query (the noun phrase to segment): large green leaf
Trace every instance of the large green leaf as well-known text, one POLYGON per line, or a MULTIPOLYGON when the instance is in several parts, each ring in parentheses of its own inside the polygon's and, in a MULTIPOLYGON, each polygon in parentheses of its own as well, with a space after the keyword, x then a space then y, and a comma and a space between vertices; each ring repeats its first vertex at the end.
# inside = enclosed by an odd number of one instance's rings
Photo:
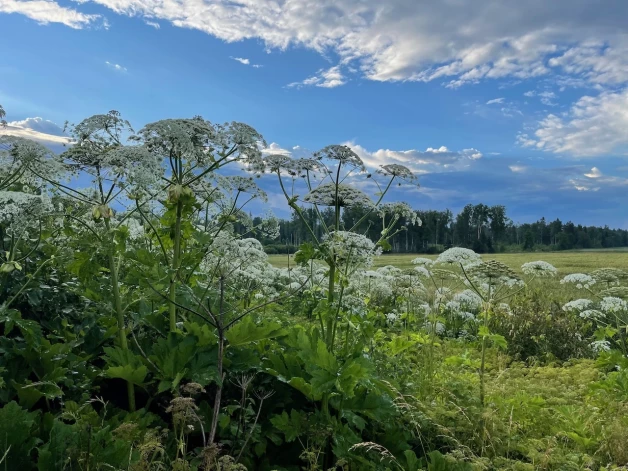
POLYGON ((5 461, 0 467, 3 469, 6 463, 7 469, 22 470, 26 470, 30 469, 31 460, 29 456, 39 441, 34 436, 38 413, 34 412, 29 412, 23 409, 16 403, 13 400, 0 409, 0 458, 6 454, 5 461))
POLYGON ((246 317, 237 323, 225 333, 225 336, 231 346, 241 346, 249 343, 267 339, 275 338, 286 334, 280 324, 275 322, 268 322, 257 325, 250 317, 246 317))
POLYGON ((106 354, 104 358, 109 366, 105 370, 105 374, 109 377, 122 379, 136 385, 142 386, 149 370, 143 363, 140 357, 136 355, 128 349, 106 347, 104 350, 106 354))
POLYGON ((307 426, 307 414, 296 410, 292 409, 289 416, 285 410, 281 415, 276 415, 270 419, 271 423, 281 432, 284 434, 286 442, 291 442, 304 433, 307 426))

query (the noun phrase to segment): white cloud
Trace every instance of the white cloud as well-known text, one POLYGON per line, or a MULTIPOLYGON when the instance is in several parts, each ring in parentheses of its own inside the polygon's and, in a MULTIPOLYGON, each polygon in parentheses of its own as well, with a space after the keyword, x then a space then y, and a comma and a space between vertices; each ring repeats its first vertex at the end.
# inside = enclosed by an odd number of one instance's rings
POLYGON ((601 172, 597 167, 592 167, 589 173, 586 173, 583 175, 589 178, 596 179, 602 177, 603 174, 601 172))
POLYGON ((509 168, 512 172, 517 173, 521 173, 526 171, 527 169, 527 167, 520 165, 510 165, 509 168))
POLYGON ((528 91, 524 93, 524 96, 528 97, 532 97, 536 96, 536 92, 532 90, 533 91, 528 91))
POLYGON ((500 98, 492 99, 487 101, 486 103, 487 105, 496 104, 500 104, 504 103, 505 98, 501 97, 500 98))
POLYGON ((290 150, 282 148, 278 143, 272 142, 267 148, 263 149, 262 148, 262 153, 267 155, 274 154, 280 154, 289 156, 293 153, 290 150))
MULTIPOLYGON (((552 0, 531 0, 515 3, 505 0, 479 2, 458 0, 454 4, 437 0, 392 0, 386 3, 375 0, 295 0, 280 2, 265 0, 235 2, 227 0, 90 0, 121 14, 170 21, 174 26, 200 30, 228 42, 259 38, 269 49, 302 46, 322 53, 335 52, 344 64, 353 63, 367 79, 379 81, 445 81, 451 88, 485 79, 503 79, 518 80, 546 75, 553 71, 568 74, 583 74, 589 80, 601 83, 622 83, 628 81, 628 73, 622 68, 628 60, 625 19, 628 15, 628 3, 614 0, 552 0)), ((1 0, 12 4, 31 3, 14 0, 1 0)))
POLYGON ((111 68, 119 72, 127 72, 127 68, 119 64, 108 62, 110 61, 106 61, 105 64, 111 68))
POLYGON ((246 58, 234 57, 232 57, 230 58, 238 62, 239 62, 244 65, 249 65, 253 67, 254 68, 259 68, 263 67, 262 65, 258 64, 251 64, 250 59, 246 58))
POLYGON ((366 166, 374 170, 385 164, 400 164, 409 168, 417 174, 423 174, 437 172, 443 172, 462 169, 469 166, 472 162, 482 158, 482 153, 476 149, 471 148, 458 151, 452 151, 444 146, 437 148, 428 148, 424 151, 412 149, 408 150, 399 150, 381 149, 371 152, 359 145, 351 142, 344 143, 351 147, 360 157, 364 162, 366 166))
POLYGON ((160 29, 160 24, 156 22, 147 20, 145 20, 145 24, 152 27, 156 29, 160 29))
POLYGON ((517 140, 523 147, 533 147, 553 153, 563 153, 581 157, 588 156, 598 156, 608 154, 628 155, 628 89, 614 92, 604 92, 596 96, 585 96, 579 99, 568 112, 562 115, 550 114, 540 122, 532 138, 526 134, 520 134, 517 140))
POLYGON ((322 69, 317 72, 318 73, 300 82, 293 82, 288 84, 287 87, 294 88, 292 87, 300 88, 303 86, 314 86, 326 88, 333 88, 346 84, 345 78, 340 69, 340 66, 335 66, 328 69, 322 69))
POLYGON ((19 0, 0 0, 0 13, 4 13, 9 14, 14 13, 21 14, 43 25, 51 23, 59 23, 75 29, 81 29, 88 26, 101 18, 100 15, 85 14, 73 9, 64 7, 53 1, 41 0, 31 0, 27 1, 19 0))
POLYGON ((31 139, 49 147, 58 152, 62 151, 65 145, 70 143, 69 137, 63 135, 63 129, 51 121, 38 117, 35 117, 17 121, 8 122, 6 127, 0 127, 0 135, 10 135, 24 138, 31 139))

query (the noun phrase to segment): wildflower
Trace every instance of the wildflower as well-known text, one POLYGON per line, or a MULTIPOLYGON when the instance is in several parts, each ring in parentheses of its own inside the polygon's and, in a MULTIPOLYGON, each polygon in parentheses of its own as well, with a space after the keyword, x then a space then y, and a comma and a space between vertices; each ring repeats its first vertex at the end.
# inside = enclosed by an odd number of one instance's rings
POLYGON ((436 261, 437 264, 460 264, 464 266, 468 265, 471 263, 481 260, 481 256, 472 250, 458 247, 448 249, 439 255, 436 261))
POLYGON ((562 284, 575 284, 578 289, 588 289, 597 282, 595 279, 589 275, 580 273, 576 273, 574 274, 570 274, 564 277, 560 282, 562 284))
POLYGON ((596 320, 604 318, 604 314, 598 310, 594 309, 588 309, 581 312, 580 312, 579 316, 584 319, 591 319, 596 320))
POLYGON ((407 203, 401 202, 394 203, 387 203, 379 206, 378 211, 381 218, 389 215, 398 219, 403 217, 407 223, 411 225, 421 226, 422 222, 416 211, 411 208, 407 203))
POLYGON ((381 165, 378 173, 383 175, 396 177, 413 183, 418 179, 409 168, 399 164, 387 164, 385 165, 381 165))
POLYGON ((544 261, 537 261, 525 263, 521 266, 522 272, 527 275, 532 275, 542 277, 551 277, 555 276, 557 272, 556 268, 552 265, 544 261))
POLYGON ((322 246, 336 261, 340 265, 346 265, 354 267, 364 266, 368 267, 372 265, 374 256, 379 255, 381 248, 376 248, 375 244, 367 237, 361 234, 347 231, 334 231, 324 237, 322 246))
POLYGON ((411 261, 411 263, 420 267, 425 267, 427 268, 431 266, 435 263, 433 260, 425 258, 419 257, 417 257, 411 261))
POLYGON ((388 323, 393 324, 397 321, 399 316, 398 316, 397 312, 393 311, 386 314, 386 318, 388 323))
POLYGON ((593 301, 586 299, 576 299, 578 300, 571 301, 565 304, 562 309, 567 312, 583 312, 589 308, 593 305, 593 301))
POLYGON ((628 277, 628 273, 623 270, 615 268, 604 268, 593 271, 590 275, 598 282, 607 284, 607 286, 616 286, 620 284, 620 280, 626 279, 628 277))
POLYGON ((602 311, 609 313, 615 313, 627 310, 628 305, 625 301, 619 298, 613 297, 604 297, 600 303, 600 307, 602 311))
POLYGON ((453 300, 455 301, 465 308, 471 310, 479 310, 482 305, 482 300, 480 296, 470 289, 467 289, 463 291, 454 295, 453 300))
POLYGON ((350 147, 343 145, 330 145, 313 154, 317 160, 322 160, 327 159, 337 161, 339 165, 343 165, 364 171, 365 167, 363 162, 360 158, 350 147))
POLYGON ((0 224, 5 226, 8 234, 19 237, 28 237, 26 231, 30 228, 37 227, 42 217, 52 212, 54 208, 50 201, 47 197, 20 192, 8 191, 0 191, 0 224))
POLYGON ((360 190, 345 184, 325 183, 314 189, 303 198, 303 201, 307 203, 329 206, 350 207, 358 206, 367 207, 371 207, 375 205, 365 193, 360 190))
POLYGON ((611 347, 610 342, 606 340, 598 340, 591 343, 590 346, 595 353, 604 352, 610 351, 611 347))

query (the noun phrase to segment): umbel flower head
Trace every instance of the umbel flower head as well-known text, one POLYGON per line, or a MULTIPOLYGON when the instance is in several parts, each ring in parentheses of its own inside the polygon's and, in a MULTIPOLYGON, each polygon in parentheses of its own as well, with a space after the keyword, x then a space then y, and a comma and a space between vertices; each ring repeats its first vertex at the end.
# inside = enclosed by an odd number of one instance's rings
POLYGON ((607 286, 618 286, 622 280, 628 279, 628 274, 626 271, 616 268, 603 268, 595 270, 590 275, 598 282, 607 284, 607 286))
POLYGON ((442 264, 460 264, 464 266, 475 263, 481 260, 481 256, 472 250, 464 248, 459 247, 455 247, 447 250, 440 254, 435 263, 442 264))
POLYGON ((490 260, 477 264, 470 268, 470 273, 478 278, 491 279, 506 279, 519 280, 519 278, 510 267, 501 262, 494 260, 490 260))
POLYGON ((53 152, 44 146, 34 141, 15 136, 0 136, 0 189, 8 187, 11 184, 16 182, 16 176, 21 175, 20 182, 28 184, 32 184, 36 177, 27 170, 32 170, 50 179, 58 178, 63 171, 63 166, 58 162, 57 157, 53 152))
POLYGON ((555 267, 547 262, 543 261, 537 261, 525 263, 521 266, 522 272, 527 275, 530 275, 542 277, 552 277, 556 275, 557 271, 555 267))
POLYGON ((596 280, 592 276, 585 274, 577 273, 566 275, 560 282, 562 284, 573 284, 579 289, 588 289, 596 283, 596 280))
POLYGON ((39 223, 42 217, 53 211, 53 207, 49 199, 43 196, 35 195, 21 192, 5 191, 0 191, 0 225, 4 226, 8 234, 18 237, 27 236, 26 231, 30 228, 36 227, 39 223))
POLYGON ((374 256, 379 255, 381 249, 376 250, 375 244, 367 237, 361 234, 347 231, 332 231, 324 239, 322 245, 329 255, 334 257, 336 261, 339 265, 348 265, 352 267, 368 267, 372 264, 374 256))
POLYGON ((330 145, 314 153, 314 158, 320 161, 328 160, 335 161, 339 165, 357 169, 364 172, 366 169, 363 162, 360 158, 350 147, 343 145, 330 145))
POLYGON ((303 198, 303 202, 326 206, 352 207, 356 206, 369 207, 373 207, 374 204, 368 196, 360 190, 351 186, 341 183, 337 185, 333 183, 325 183, 314 189, 303 198))
POLYGON ((391 216, 397 218, 404 218, 409 225, 421 226, 422 222, 416 211, 411 208, 406 202, 396 202, 394 203, 386 203, 379 206, 378 211, 380 217, 391 216))
POLYGON ((399 164, 388 164, 384 165, 381 165, 379 170, 376 172, 386 176, 392 176, 416 185, 418 186, 418 179, 411 170, 404 166, 399 164))

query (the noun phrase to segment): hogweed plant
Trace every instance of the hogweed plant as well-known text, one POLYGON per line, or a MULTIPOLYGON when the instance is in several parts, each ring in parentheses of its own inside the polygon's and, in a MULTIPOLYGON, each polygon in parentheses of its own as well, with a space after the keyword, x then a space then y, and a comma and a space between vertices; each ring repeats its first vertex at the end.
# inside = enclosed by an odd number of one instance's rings
POLYGON ((595 337, 590 346, 596 353, 609 351, 613 348, 619 349, 624 357, 628 357, 628 342, 627 338, 628 328, 628 287, 626 283, 628 279, 628 272, 615 268, 603 268, 594 271, 589 274, 579 273, 570 274, 561 279, 561 284, 574 286, 577 290, 586 292, 590 297, 577 299, 569 302, 563 306, 563 310, 575 314, 596 326, 595 337))

